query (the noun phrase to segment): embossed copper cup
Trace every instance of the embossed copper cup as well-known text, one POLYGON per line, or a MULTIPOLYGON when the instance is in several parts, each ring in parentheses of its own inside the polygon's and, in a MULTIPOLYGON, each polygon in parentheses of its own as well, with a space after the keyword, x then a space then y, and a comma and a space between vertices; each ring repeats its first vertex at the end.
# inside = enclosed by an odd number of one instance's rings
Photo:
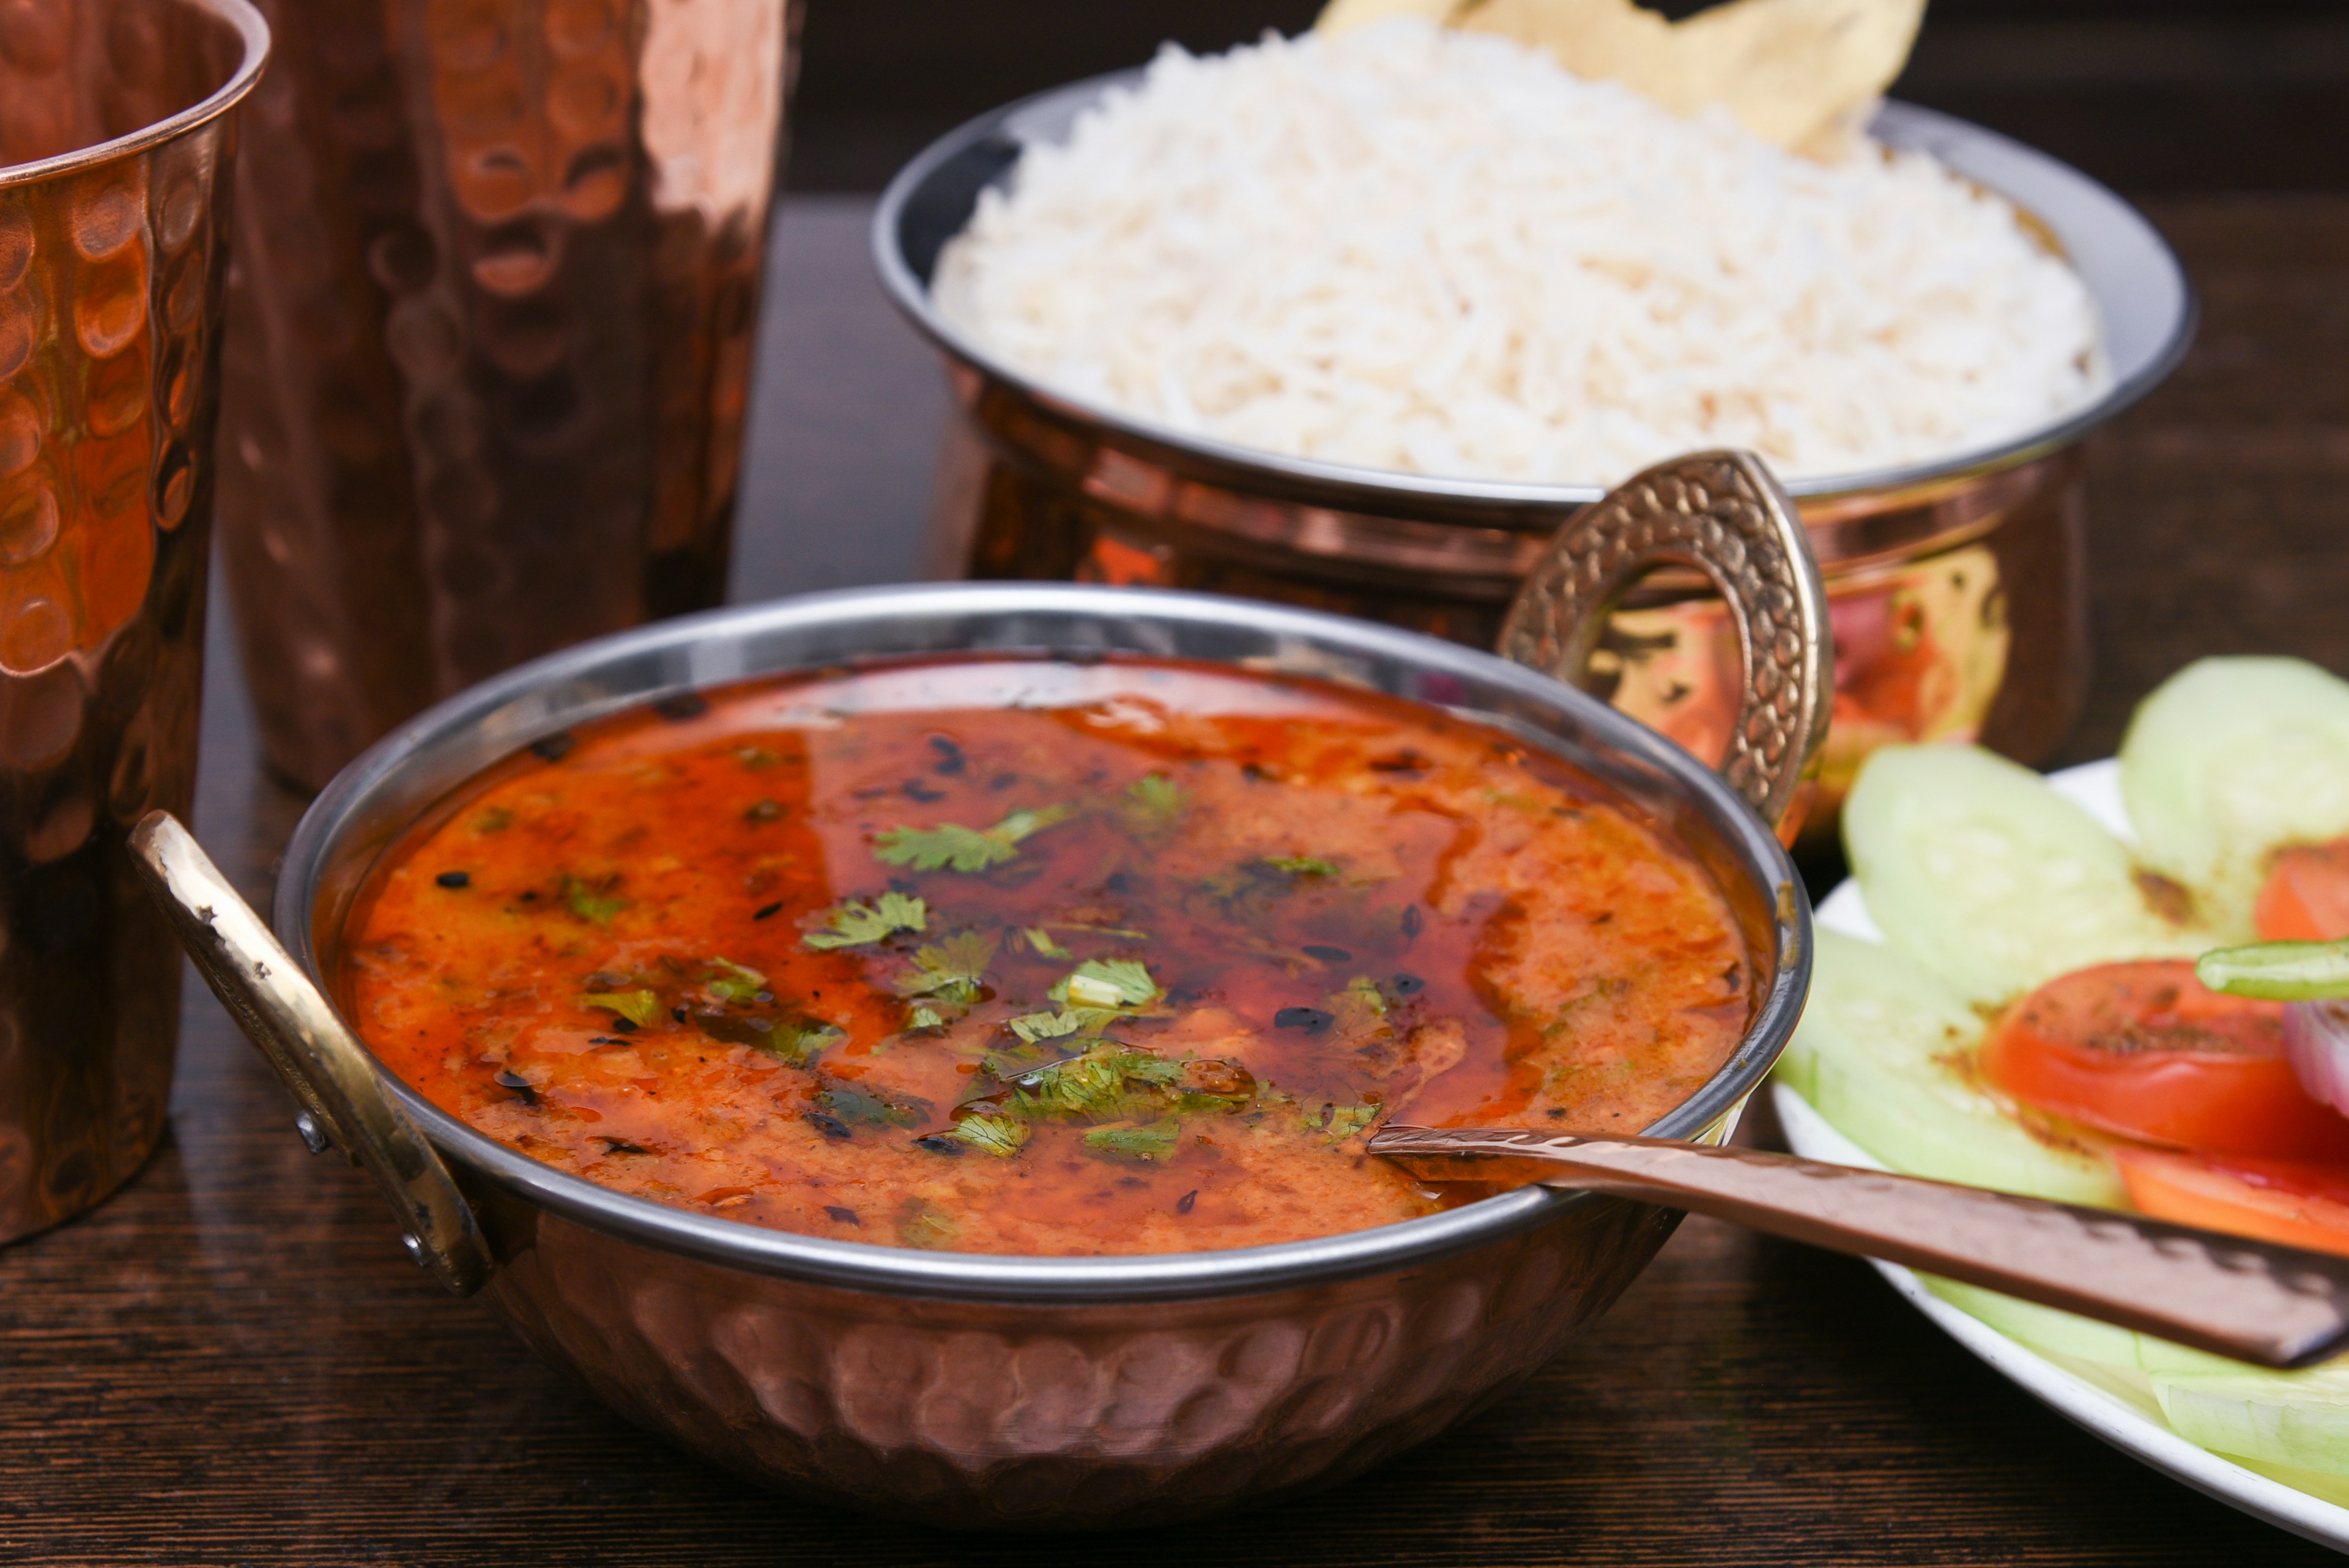
POLYGON ((451 692, 531 655, 722 598, 767 217, 795 49, 795 0, 260 0, 277 35, 277 61, 253 102, 257 134, 241 169, 222 448, 222 551, 264 752, 281 775, 314 789, 390 727, 451 692))
MULTIPOLYGON (((933 540, 938 574, 1087 581, 1240 593, 1354 614, 1489 646, 1519 585, 1563 515, 1599 499, 1601 486, 1445 479, 1291 458, 1182 433, 1052 392, 1005 363, 936 312, 927 286, 941 247, 966 224, 981 191, 1004 180, 1027 146, 1062 140, 1077 115, 1133 72, 1061 88, 978 118, 936 142, 894 180, 873 220, 875 264, 895 303, 944 353, 958 410, 942 460, 933 540)), ((1869 750, 1889 741, 1974 739, 2027 761, 2052 751, 2075 719, 2087 683, 2082 438, 2158 384, 2186 350, 2196 310, 2183 268, 2151 225, 2116 195, 2054 159, 1964 121, 1909 105, 1887 102, 1869 129, 1888 144, 1926 149, 1963 175, 2012 199, 2079 271, 2101 315, 2113 382, 2094 404, 1992 446, 1895 469, 1789 480, 1826 579, 1838 653, 1834 727, 1800 820, 1806 845, 1832 841, 1840 800, 1869 750)), ((1616 614, 1594 670, 1615 704, 1705 758, 1721 756, 1740 696, 1736 635, 1721 603, 1693 573, 1659 573, 1616 614)))
POLYGON ((124 833, 150 808, 186 810, 193 791, 229 177, 237 144, 236 106, 252 88, 269 49, 266 27, 244 0, 6 0, 0 4, 0 1243, 48 1227, 98 1201, 137 1169, 162 1133, 176 1038, 180 968, 176 943, 132 878, 124 833))

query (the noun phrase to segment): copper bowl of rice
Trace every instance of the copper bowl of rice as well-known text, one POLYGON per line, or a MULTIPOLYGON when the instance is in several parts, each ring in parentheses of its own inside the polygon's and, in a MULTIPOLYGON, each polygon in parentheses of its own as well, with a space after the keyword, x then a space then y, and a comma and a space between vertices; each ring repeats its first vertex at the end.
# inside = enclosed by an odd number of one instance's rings
MULTIPOLYGON (((1208 420, 1150 415, 1006 352, 938 297, 942 256, 1004 192, 1031 150, 1064 150, 1089 112, 1131 101, 1148 78, 1130 71, 1057 88, 979 117, 931 145, 891 182, 874 218, 874 261, 893 301, 943 352, 957 408, 941 462, 927 564, 936 574, 1188 588, 1311 605, 1489 647, 1523 575, 1564 517, 1600 496, 1617 472, 1570 484, 1360 461, 1363 441, 1286 452, 1208 420)), ((2180 263, 2142 213, 2078 170, 1992 131, 1928 109, 1888 100, 1867 127, 1889 163, 1923 151, 1977 191, 2005 201, 2034 246, 2069 265, 2094 312, 2098 372, 2064 407, 2026 412, 2002 430, 1952 437, 1945 452, 1874 464, 1774 460, 1810 532, 1829 591, 1837 654, 1833 730, 1800 820, 1806 843, 1831 840, 1840 799, 1869 750, 1896 740, 1974 739, 2027 762, 2050 752, 2075 719, 2087 680, 2082 439, 2161 382, 2191 340, 2196 302, 2180 263)), ((1726 611, 1702 579, 1658 573, 1619 607, 1593 674, 1599 694, 1704 758, 1722 754, 1739 691, 1739 655, 1726 611)), ((1767 438, 1732 428, 1729 441, 1771 452, 1767 438)))

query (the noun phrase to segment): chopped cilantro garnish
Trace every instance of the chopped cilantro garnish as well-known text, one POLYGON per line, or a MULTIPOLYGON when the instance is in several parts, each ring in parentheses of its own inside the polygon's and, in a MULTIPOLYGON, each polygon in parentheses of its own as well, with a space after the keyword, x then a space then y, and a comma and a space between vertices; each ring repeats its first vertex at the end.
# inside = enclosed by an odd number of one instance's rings
POLYGON ((651 989, 636 989, 622 992, 585 993, 576 999, 581 1006, 611 1011, 640 1028, 649 1026, 661 1010, 658 995, 651 989))
POLYGON ((920 1119, 920 1114, 916 1109, 855 1085, 843 1082, 833 1082, 819 1092, 816 1099, 831 1113, 846 1122, 877 1125, 911 1126, 920 1119))
POLYGON ((704 1009, 688 1016, 690 1022, 707 1037, 722 1042, 743 1045, 794 1064, 805 1063, 836 1039, 844 1037, 844 1031, 829 1023, 805 1015, 793 1014, 774 1017, 704 1009))
POLYGON ((1340 868, 1330 861, 1309 856, 1266 857, 1264 863, 1292 877, 1336 878, 1340 873, 1340 868))
POLYGON ((1299 1118, 1299 1125, 1301 1130, 1323 1133, 1325 1144, 1334 1144, 1361 1132, 1377 1119, 1384 1108, 1374 1102, 1348 1107, 1325 1104, 1318 1112, 1309 1111, 1299 1118))
POLYGON ((1026 928, 1022 934, 1034 951, 1041 956, 1053 959, 1066 959, 1073 956, 1070 951, 1056 942, 1043 926, 1026 928))
POLYGON ((925 900, 891 892, 882 893, 872 906, 847 901, 828 913, 828 929, 808 933, 802 939, 811 948, 826 950, 876 942, 899 930, 920 933, 926 929, 927 911, 925 900))
POLYGON ((1164 833, 1174 826, 1189 804, 1188 792, 1164 773, 1152 773, 1132 783, 1123 793, 1123 813, 1129 827, 1139 836, 1149 837, 1164 833))
POLYGON ((1051 1000, 1084 1007, 1113 1008, 1144 1006, 1161 995, 1145 965, 1136 960, 1086 960, 1047 992, 1051 1000))
POLYGON ((762 973, 719 957, 713 956, 705 961, 712 972, 704 978, 705 987, 713 995, 726 1001, 745 1002, 754 1000, 766 985, 766 977, 762 973))
POLYGON ((597 893, 588 883, 576 877, 565 876, 562 882, 562 896, 572 913, 583 919, 597 924, 608 924, 616 914, 628 906, 629 901, 597 893))
POLYGON ((995 1105, 978 1104, 962 1109, 948 1134, 988 1154, 1006 1159, 1017 1154, 1030 1139, 1031 1129, 1026 1119, 995 1105))
POLYGON ((1008 1026, 1022 1039, 1031 1044, 1042 1039, 1063 1037, 1080 1032, 1089 1021, 1088 1013, 1105 1018, 1110 1015, 1099 1009, 1071 1009, 1060 1012, 1040 1011, 1009 1019, 1008 1026))
POLYGON ((943 1211, 924 1199, 908 1199, 899 1212, 896 1228, 899 1242, 905 1246, 935 1250, 948 1248, 957 1237, 957 1228, 953 1219, 943 1211))
POLYGON ((989 1059, 998 1078, 1009 1078, 1015 1086, 1015 1105, 1030 1114, 1090 1117, 1112 1112, 1128 1096, 1130 1083, 1139 1085, 1146 1094, 1172 1084, 1181 1076, 1181 1065, 1113 1042, 1103 1042, 1079 1055, 1030 1070, 989 1059))
POLYGON ((1174 1108, 1180 1113, 1232 1111, 1248 1103, 1256 1095, 1258 1088, 1252 1074, 1241 1063, 1219 1058, 1202 1058, 1184 1062, 1174 1108))
POLYGON ((1392 1035, 1388 1000, 1368 976, 1355 976, 1344 990, 1330 994, 1324 998, 1333 1044, 1341 1043, 1361 1047, 1392 1035))
POLYGON ((1169 1117, 1145 1125, 1110 1125, 1094 1129, 1083 1136, 1085 1147, 1098 1151, 1155 1162, 1168 1159, 1175 1150, 1182 1127, 1176 1118, 1169 1117))
POLYGON ((938 1012, 926 1005, 917 1005, 910 1012, 906 1025, 908 1030, 942 1026, 947 1021, 938 1012))
POLYGON ((1021 841, 1073 815, 1074 808, 1061 804, 1011 813, 993 827, 979 831, 956 823, 943 823, 928 830, 898 826, 885 830, 876 838, 874 854, 883 862, 928 872, 948 869, 961 872, 977 872, 1015 858, 1021 841))
POLYGON ((473 833, 484 835, 502 831, 512 825, 512 816, 511 810, 502 807, 492 807, 482 811, 471 824, 473 833))
POLYGON ((916 970, 897 979, 896 989, 905 996, 933 996, 966 1005, 978 1001, 986 966, 996 952, 998 937, 994 934, 968 930, 947 937, 940 943, 922 945, 915 954, 916 970))
POLYGON ((793 1015, 776 1020, 767 1043, 759 1047, 793 1062, 806 1062, 834 1040, 845 1037, 845 1031, 824 1021, 802 1015, 793 1015))

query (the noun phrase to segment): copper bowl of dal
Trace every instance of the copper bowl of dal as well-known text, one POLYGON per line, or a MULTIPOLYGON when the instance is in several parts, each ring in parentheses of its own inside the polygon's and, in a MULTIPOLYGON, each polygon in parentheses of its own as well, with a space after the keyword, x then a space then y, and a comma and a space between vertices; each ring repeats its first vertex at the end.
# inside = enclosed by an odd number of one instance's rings
MULTIPOLYGON (((975 119, 930 146, 891 182, 873 220, 874 259, 890 297, 943 354, 957 411, 941 460, 928 564, 935 574, 1199 589, 1313 606, 1489 647, 1526 573, 1563 517, 1599 499, 1604 487, 1440 478, 1293 458, 1174 431, 1056 393, 1007 365, 935 309, 928 286, 942 247, 968 222, 981 191, 1003 182, 1027 146, 1057 142, 1105 89, 1138 79, 1131 71, 1054 89, 975 119)), ((1868 751, 1890 741, 1974 739, 2025 762, 2046 756, 2073 724, 2087 685, 2083 438, 2158 386, 2187 350, 2197 315, 2193 293, 2179 261, 2142 213, 2080 171, 2001 135, 1930 109, 1888 101, 1869 127, 1880 142, 1919 150, 2015 203, 2083 276, 2101 317, 2112 380, 2100 397, 2064 417, 1994 446, 1890 469, 1788 481, 1826 583, 1837 653, 1835 712, 1823 763, 1796 815, 1806 847, 1833 841, 1838 804, 1868 751)), ((1726 608, 1694 573, 1656 575, 1619 610, 1591 672, 1599 695, 1703 758, 1721 756, 1741 694, 1737 644, 1726 608)))
MULTIPOLYGON (((198 964, 301 1100, 304 1137, 361 1159, 393 1199, 413 1255, 620 1412, 718 1465, 810 1498, 940 1524, 1023 1529, 1132 1525, 1200 1515, 1339 1481, 1451 1426, 1506 1393, 1607 1308, 1672 1233, 1678 1214, 1619 1198, 1529 1187, 1405 1222, 1278 1245, 1144 1256, 1037 1257, 927 1252, 777 1231, 626 1194, 533 1160, 428 1101, 367 1054, 326 993, 343 925, 369 868, 405 830, 484 768, 537 739, 661 696, 776 672, 950 652, 1140 653, 1340 679, 1477 719, 1575 764, 1692 853, 1723 891, 1754 965, 1747 1023, 1736 1047, 1708 1080, 1645 1130, 1657 1137, 1720 1141, 1795 1029, 1810 977, 1809 906, 1785 851, 1737 789, 1630 717, 1526 665, 1406 631, 1260 602, 1078 585, 1000 583, 860 590, 705 614, 610 636, 540 660, 464 692, 397 729, 329 784, 295 829, 276 886, 274 929, 282 949, 167 817, 140 825, 143 863, 198 964)), ((1817 713, 1816 638, 1800 696, 1789 712, 1817 713)), ((1798 614, 1816 634, 1816 576, 1798 614)))

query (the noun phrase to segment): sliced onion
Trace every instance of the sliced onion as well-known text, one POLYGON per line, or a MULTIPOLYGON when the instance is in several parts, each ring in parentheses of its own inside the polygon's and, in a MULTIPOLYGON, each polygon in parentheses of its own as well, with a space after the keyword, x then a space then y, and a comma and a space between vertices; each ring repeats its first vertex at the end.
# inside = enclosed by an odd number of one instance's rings
POLYGON ((2349 999, 2338 998, 2320 1001, 2294 1002, 2286 1006, 2284 1020, 2288 1060, 2302 1086, 2312 1097, 2349 1116, 2349 999))

